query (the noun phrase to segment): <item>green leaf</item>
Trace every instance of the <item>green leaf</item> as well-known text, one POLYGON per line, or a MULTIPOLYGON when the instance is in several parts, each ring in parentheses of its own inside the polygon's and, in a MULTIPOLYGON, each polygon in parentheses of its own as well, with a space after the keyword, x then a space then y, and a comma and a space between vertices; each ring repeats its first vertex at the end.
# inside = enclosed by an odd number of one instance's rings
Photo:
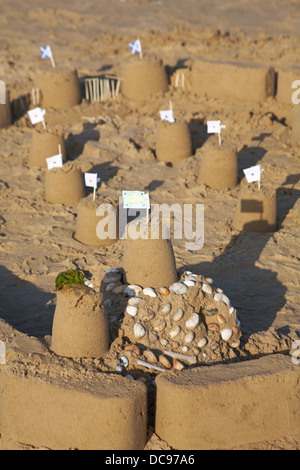
POLYGON ((71 285, 78 284, 84 284, 84 276, 81 272, 74 270, 68 270, 60 273, 57 277, 55 281, 56 289, 57 291, 61 289, 65 284, 71 285))

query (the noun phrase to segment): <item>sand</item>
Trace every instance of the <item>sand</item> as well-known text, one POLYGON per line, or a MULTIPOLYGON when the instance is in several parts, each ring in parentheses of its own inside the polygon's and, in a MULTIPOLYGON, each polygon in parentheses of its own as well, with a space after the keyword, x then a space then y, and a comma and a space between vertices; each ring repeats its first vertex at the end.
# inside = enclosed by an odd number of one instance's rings
MULTIPOLYGON (((279 73, 293 68, 299 59, 299 4, 291 0, 283 0, 278 9, 273 0, 247 1, 190 0, 182 1, 118 0, 91 2, 54 2, 13 0, 0 5, 0 79, 5 81, 11 97, 13 125, 0 129, 0 337, 8 346, 8 358, 31 372, 37 369, 42 376, 52 366, 56 378, 82 373, 91 378, 114 373, 124 345, 120 328, 120 310, 110 317, 111 350, 104 361, 91 358, 57 359, 50 349, 53 320, 56 302, 55 279, 60 272, 69 269, 80 269, 89 280, 97 273, 123 266, 125 239, 109 245, 93 246, 79 242, 74 236, 78 211, 77 204, 50 203, 45 200, 46 168, 30 167, 28 163, 34 129, 25 113, 28 106, 33 109, 32 92, 37 71, 51 72, 51 62, 41 60, 39 47, 50 43, 56 64, 77 71, 81 86, 83 78, 110 75, 121 77, 124 64, 132 60, 128 43, 140 37, 145 58, 157 56, 165 66, 171 83, 168 89, 137 100, 121 95, 105 102, 69 101, 67 109, 46 109, 46 122, 49 127, 57 125, 64 135, 67 157, 84 171, 97 172, 101 180, 96 195, 105 200, 114 200, 124 189, 150 192, 151 204, 204 204, 204 246, 197 250, 186 250, 186 239, 172 241, 178 273, 188 270, 213 280, 215 285, 223 290, 239 313, 242 335, 239 353, 232 358, 236 361, 254 359, 267 355, 288 354, 293 341, 300 339, 299 244, 300 147, 292 133, 292 119, 295 106, 286 100, 286 94, 257 101, 200 96, 191 90, 191 69, 197 60, 232 63, 252 63, 279 73), (244 178, 243 169, 257 164, 263 167, 261 187, 276 193, 277 229, 265 232, 239 231, 232 225, 244 178), (200 169, 206 143, 215 139, 206 133, 206 121, 220 119, 226 126, 221 136, 237 148, 238 166, 238 184, 230 189, 213 189, 201 182, 200 169), (188 122, 192 143, 192 154, 172 165, 157 159, 155 154, 158 130, 160 125, 159 110, 167 109, 172 100, 175 119, 188 122), (179 71, 185 72, 185 82, 175 86, 175 74, 179 71)), ((154 421, 155 373, 134 364, 127 372, 148 385, 149 410, 147 450, 170 450, 170 445, 155 434, 154 421)), ((300 449, 300 437, 287 437, 275 441, 265 440, 242 447, 254 449, 300 449)), ((21 442, 17 446, 31 450, 30 442, 21 442)), ((87 197, 92 188, 85 188, 87 197)))

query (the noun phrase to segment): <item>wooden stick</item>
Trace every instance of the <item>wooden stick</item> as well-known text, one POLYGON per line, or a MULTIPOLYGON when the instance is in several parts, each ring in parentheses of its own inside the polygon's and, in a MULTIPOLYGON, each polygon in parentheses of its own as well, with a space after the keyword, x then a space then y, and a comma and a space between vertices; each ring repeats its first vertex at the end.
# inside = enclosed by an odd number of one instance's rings
POLYGON ((218 135, 219 145, 221 145, 221 132, 218 132, 218 135))
POLYGON ((166 355, 171 357, 174 358, 180 359, 191 364, 196 364, 197 362, 197 358, 194 356, 190 356, 183 354, 164 350, 164 352, 166 355))
POLYGON ((103 83, 103 79, 100 79, 100 89, 101 101, 104 101, 104 90, 103 83))
POLYGON ((179 73, 177 70, 175 81, 175 87, 178 87, 179 77, 179 73))
POLYGON ((116 96, 120 95, 119 94, 120 84, 120 80, 117 81, 116 92, 116 96))
POLYGON ((137 362, 138 364, 148 368, 152 368, 161 372, 165 372, 167 370, 159 366, 155 365, 143 360, 139 359, 137 359, 137 362))
POLYGON ((50 59, 51 61, 52 67, 55 68, 56 67, 53 56, 51 55, 50 59))
POLYGON ((90 99, 88 89, 88 84, 86 79, 85 81, 85 96, 86 100, 90 101, 90 99))

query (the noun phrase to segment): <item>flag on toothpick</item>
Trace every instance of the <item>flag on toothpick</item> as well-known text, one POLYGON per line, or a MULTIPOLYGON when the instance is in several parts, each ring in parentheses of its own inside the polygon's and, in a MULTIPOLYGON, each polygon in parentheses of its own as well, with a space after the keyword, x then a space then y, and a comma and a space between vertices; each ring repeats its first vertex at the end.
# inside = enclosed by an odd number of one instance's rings
POLYGON ((142 58, 142 50, 141 43, 139 39, 138 39, 134 41, 130 43, 129 42, 129 46, 131 50, 131 53, 134 54, 139 53, 141 58, 142 58))
POLYGON ((28 114, 30 118, 32 124, 36 124, 40 122, 43 122, 44 125, 44 118, 46 111, 41 109, 42 108, 38 107, 32 110, 28 111, 28 114))
POLYGON ((257 165, 243 170, 243 171, 246 177, 248 183, 257 182, 255 181, 260 181, 261 177, 261 174, 263 170, 261 170, 260 165, 257 165))
POLYGON ((88 187, 97 188, 97 184, 100 182, 100 178, 97 177, 97 173, 85 173, 85 185, 88 187))
POLYGON ((47 158, 46 159, 48 170, 49 170, 56 167, 63 167, 63 165, 62 154, 57 154, 57 155, 47 158))
POLYGON ((170 110, 160 111, 159 111, 161 119, 161 120, 165 120, 171 123, 174 123, 175 121, 173 114, 173 110, 171 108, 170 110))
POLYGON ((53 67, 55 67, 55 65, 53 56, 51 48, 48 44, 47 46, 44 46, 40 47, 42 59, 50 59, 53 67))
POLYGON ((217 121, 207 121, 207 133, 221 133, 221 129, 226 127, 225 125, 221 125, 221 121, 219 120, 217 121))

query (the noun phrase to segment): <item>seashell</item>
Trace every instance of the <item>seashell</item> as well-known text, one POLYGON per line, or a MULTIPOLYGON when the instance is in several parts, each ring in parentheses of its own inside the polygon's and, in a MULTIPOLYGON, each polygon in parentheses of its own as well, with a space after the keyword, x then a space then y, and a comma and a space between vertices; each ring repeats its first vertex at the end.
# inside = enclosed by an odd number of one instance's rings
POLYGON ((201 348, 205 346, 206 346, 207 342, 208 342, 206 337, 202 337, 204 338, 199 339, 198 343, 197 341, 197 346, 201 348))
POLYGON ((234 307, 230 307, 229 310, 230 315, 232 315, 234 313, 235 309, 234 307))
POLYGON ((226 305, 230 305, 230 301, 228 297, 225 294, 221 293, 216 293, 214 296, 214 300, 218 302, 221 301, 225 303, 226 305))
POLYGON ((188 275, 194 274, 190 271, 184 271, 184 275, 190 276, 188 275))
POLYGON ((217 318, 217 321, 221 324, 227 323, 226 322, 226 321, 224 317, 222 316, 224 315, 218 314, 216 318, 217 318))
POLYGON ((168 296, 170 293, 169 289, 165 287, 162 287, 158 288, 159 295, 160 294, 164 296, 168 296))
POLYGON ((212 287, 208 284, 203 284, 202 287, 202 291, 208 294, 212 294, 212 287))
POLYGON ((124 351, 128 351, 133 353, 137 355, 140 355, 140 351, 137 345, 133 344, 129 343, 131 344, 126 344, 124 347, 124 351))
POLYGON ((147 360, 148 361, 152 363, 156 363, 158 362, 157 358, 154 353, 150 350, 145 350, 143 353, 144 356, 147 360))
POLYGON ((113 282, 120 281, 121 277, 121 274, 117 272, 107 272, 103 278, 103 282, 106 284, 112 283, 113 282))
POLYGON ((172 308, 171 302, 170 304, 169 302, 163 306, 160 310, 161 313, 164 314, 169 314, 172 308))
POLYGON ((186 280, 185 279, 184 284, 189 287, 195 286, 196 282, 197 281, 191 280, 186 280))
POLYGON ((125 368, 128 367, 129 363, 129 361, 127 357, 123 355, 120 357, 121 362, 124 366, 125 368))
POLYGON ((132 297, 132 296, 136 296, 138 293, 142 291, 142 287, 141 287, 137 285, 127 285, 125 289, 124 288, 124 293, 132 297))
POLYGON ((185 294, 188 290, 188 287, 183 283, 179 282, 175 282, 169 286, 170 291, 174 292, 177 295, 181 295, 185 294))
POLYGON ((160 341, 160 343, 163 347, 164 346, 168 345, 168 340, 164 338, 163 337, 160 341))
POLYGON ((116 295, 121 294, 123 293, 126 287, 126 285, 119 285, 117 286, 112 289, 112 293, 116 295))
POLYGON ((170 369, 172 366, 171 362, 163 355, 160 355, 159 357, 159 361, 166 369, 170 369))
POLYGON ((209 310, 205 309, 202 309, 202 313, 206 316, 213 316, 218 314, 218 310, 216 309, 209 310))
POLYGON ((148 296, 153 297, 157 297, 157 295, 154 289, 150 287, 147 287, 143 289, 143 293, 148 296))
POLYGON ((173 316, 173 320, 177 322, 181 320, 184 314, 183 310, 180 308, 179 307, 173 316))
POLYGON ((221 288, 217 288, 216 291, 218 293, 223 293, 223 290, 221 288))
POLYGON ((138 312, 138 310, 136 306, 127 306, 125 312, 131 316, 134 317, 138 312))
POLYGON ((166 326, 166 322, 162 319, 160 319, 154 323, 153 327, 155 331, 160 332, 164 330, 166 326))
POLYGON ((123 370, 123 365, 121 364, 117 364, 116 367, 116 371, 118 372, 122 372, 123 370))
POLYGON ((191 331, 189 332, 185 335, 184 341, 187 343, 190 343, 194 340, 195 334, 191 331))
POLYGON ((133 306, 137 305, 144 300, 140 297, 130 297, 128 301, 128 305, 133 306))
POLYGON ((239 340, 235 340, 230 343, 230 347, 235 348, 239 347, 240 343, 240 342, 239 340))
POLYGON ((231 329, 227 328, 226 328, 222 330, 221 331, 221 336, 224 341, 228 341, 231 337, 233 333, 231 329))
POLYGON ((181 349, 183 350, 181 351, 185 353, 188 352, 189 349, 188 346, 184 345, 184 347, 183 345, 181 349))
POLYGON ((176 370, 183 370, 185 366, 184 365, 182 362, 177 359, 174 359, 173 362, 173 368, 176 370))
POLYGON ((191 329, 193 329, 197 327, 200 321, 200 318, 198 314, 196 313, 194 313, 185 323, 186 328, 191 329))
POLYGON ((169 335, 172 339, 179 335, 181 331, 181 330, 180 326, 176 326, 174 327, 170 330, 169 335))
POLYGON ((232 330, 233 334, 238 335, 239 333, 239 329, 235 324, 232 328, 232 330))
POLYGON ((209 323, 207 326, 208 330, 216 332, 219 332, 220 328, 218 324, 216 323, 209 323))
POLYGON ((116 281, 118 282, 113 282, 106 285, 105 291, 110 291, 115 287, 119 285, 120 285, 120 281, 116 281))
POLYGON ((142 319, 144 322, 148 322, 152 320, 154 318, 155 314, 151 309, 150 311, 146 312, 142 317, 142 319))
POLYGON ((149 331, 148 336, 150 342, 153 343, 157 342, 159 338, 157 334, 158 333, 152 332, 154 331, 149 331))
POLYGON ((141 324, 137 323, 135 323, 133 329, 134 335, 137 339, 141 338, 145 335, 146 331, 144 327, 141 324))

